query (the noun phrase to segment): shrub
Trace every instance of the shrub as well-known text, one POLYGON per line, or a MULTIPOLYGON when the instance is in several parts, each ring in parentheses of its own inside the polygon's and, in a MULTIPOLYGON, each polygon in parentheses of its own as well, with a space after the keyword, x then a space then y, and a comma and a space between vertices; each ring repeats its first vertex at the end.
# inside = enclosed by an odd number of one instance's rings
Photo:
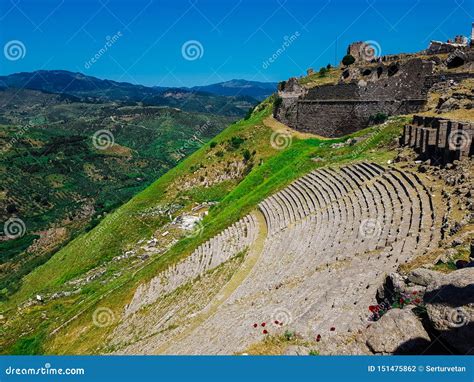
POLYGON ((251 156, 252 155, 248 149, 245 149, 243 153, 243 157, 245 162, 248 162, 246 161, 250 160, 251 156))
POLYGON ((319 355, 319 352, 316 350, 312 349, 309 351, 309 355, 311 356, 315 356, 319 355))
POLYGON ((319 71, 319 76, 322 77, 326 76, 327 72, 327 69, 325 67, 321 67, 319 71))
POLYGON ((217 146, 217 142, 213 141, 210 143, 210 148, 212 149, 216 147, 217 146))
POLYGON ((343 65, 348 66, 354 63, 355 62, 355 58, 352 55, 348 54, 344 56, 342 60, 343 65))
POLYGON ((236 149, 238 149, 241 145, 246 140, 238 136, 234 136, 229 140, 231 148, 236 149))
POLYGON ((290 341, 294 338, 295 334, 293 331, 287 330, 285 331, 283 337, 284 335, 285 340, 290 341))
POLYGON ((384 122, 388 119, 388 115, 384 113, 379 112, 374 115, 371 115, 369 118, 369 124, 379 124, 384 122))
POLYGON ((327 70, 329 70, 333 67, 332 66, 329 62, 326 67, 327 70))

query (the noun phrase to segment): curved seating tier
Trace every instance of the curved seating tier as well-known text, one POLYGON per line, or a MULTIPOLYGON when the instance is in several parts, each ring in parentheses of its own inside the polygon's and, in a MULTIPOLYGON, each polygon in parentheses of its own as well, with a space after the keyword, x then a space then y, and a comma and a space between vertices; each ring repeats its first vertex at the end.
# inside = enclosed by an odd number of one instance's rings
POLYGON ((240 285, 215 314, 200 325, 191 335, 170 347, 167 353, 228 354, 244 349, 263 335, 249 330, 254 322, 271 322, 276 317, 285 317, 286 323, 307 338, 313 338, 317 334, 330 336, 329 328, 335 327, 342 333, 353 332, 367 325, 368 306, 375 303, 376 290, 387 274, 416 255, 421 254, 437 244, 439 237, 435 227, 435 217, 430 193, 415 174, 402 172, 394 168, 384 168, 374 163, 357 163, 337 169, 327 168, 318 169, 295 181, 285 188, 262 201, 259 206, 267 224, 268 233, 261 256, 251 273, 240 285))
POLYGON ((162 296, 171 292, 208 271, 215 268, 226 261, 245 250, 255 241, 258 233, 258 223, 255 217, 251 214, 249 214, 217 235, 196 248, 190 256, 156 276, 147 285, 143 284, 137 288, 131 303, 126 307, 126 315, 133 313, 142 307, 152 303, 162 296))

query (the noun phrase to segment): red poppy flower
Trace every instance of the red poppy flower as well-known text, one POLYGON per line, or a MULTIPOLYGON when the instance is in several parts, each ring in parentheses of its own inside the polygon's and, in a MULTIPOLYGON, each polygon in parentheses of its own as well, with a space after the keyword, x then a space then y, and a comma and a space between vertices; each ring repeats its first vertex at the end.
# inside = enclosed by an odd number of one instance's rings
POLYGON ((400 300, 400 304, 403 304, 404 303, 404 299, 402 298, 400 298, 399 302, 400 300))
POLYGON ((335 327, 331 327, 330 330, 331 331, 335 331, 336 328, 335 327))
POLYGON ((257 322, 256 324, 255 322, 253 325, 254 328, 257 328, 258 326, 257 322))
POLYGON ((277 325, 280 323, 278 322, 280 321, 276 320, 273 322, 277 325))
POLYGON ((263 334, 268 334, 268 332, 265 328, 265 330, 263 330, 263 334))
POLYGON ((379 308, 378 305, 373 305, 369 306, 369 311, 373 313, 377 311, 378 311, 379 308))
POLYGON ((422 301, 418 298, 413 301, 418 304, 419 303, 422 301))
POLYGON ((262 325, 260 326, 265 327, 266 323, 264 322, 260 324, 262 325))
POLYGON ((321 335, 319 333, 316 338, 316 340, 318 343, 321 339, 321 335))
POLYGON ((413 295, 417 295, 417 291, 413 291, 412 293, 413 295))

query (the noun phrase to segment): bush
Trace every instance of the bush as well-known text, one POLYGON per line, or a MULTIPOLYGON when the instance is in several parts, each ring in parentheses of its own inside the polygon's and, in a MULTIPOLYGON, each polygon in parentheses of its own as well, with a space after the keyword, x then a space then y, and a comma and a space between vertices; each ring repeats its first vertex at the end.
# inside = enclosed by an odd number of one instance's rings
POLYGON ((369 124, 380 124, 384 122, 388 119, 388 115, 384 113, 379 112, 374 115, 371 115, 369 118, 369 124))
POLYGON ((343 65, 348 66, 354 63, 355 62, 355 58, 352 55, 348 54, 347 55, 343 57, 342 61, 343 65))
POLYGON ((295 333, 293 331, 287 330, 284 333, 284 337, 287 341, 291 341, 295 336, 295 333))
POLYGON ((217 146, 217 142, 213 141, 210 143, 210 148, 212 149, 216 147, 217 146))
POLYGON ((236 149, 238 149, 241 145, 246 140, 238 136, 234 136, 229 140, 231 148, 236 149))
POLYGON ((329 62, 326 67, 327 70, 329 70, 333 67, 332 66, 329 62))
POLYGON ((326 76, 327 72, 327 69, 325 67, 321 67, 319 71, 319 76, 322 77, 326 76))
POLYGON ((245 162, 248 162, 246 161, 250 160, 251 156, 251 154, 249 150, 247 149, 245 149, 243 153, 243 157, 245 162))

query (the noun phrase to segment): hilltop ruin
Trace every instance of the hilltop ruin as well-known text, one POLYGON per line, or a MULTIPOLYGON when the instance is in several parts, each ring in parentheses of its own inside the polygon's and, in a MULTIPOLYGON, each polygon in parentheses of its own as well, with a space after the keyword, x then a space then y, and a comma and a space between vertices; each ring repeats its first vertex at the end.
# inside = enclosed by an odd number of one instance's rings
POLYGON ((337 82, 311 87, 294 77, 279 84, 278 94, 280 100, 274 114, 278 120, 294 129, 328 137, 339 137, 367 127, 378 114, 386 116, 415 113, 425 110, 428 92, 436 84, 452 81, 459 81, 469 78, 474 78, 474 47, 462 36, 456 36, 454 40, 443 43, 432 41, 428 49, 415 54, 403 54, 375 57, 367 43, 357 42, 350 45, 347 51, 355 60, 354 64, 340 67, 340 76, 337 82))

